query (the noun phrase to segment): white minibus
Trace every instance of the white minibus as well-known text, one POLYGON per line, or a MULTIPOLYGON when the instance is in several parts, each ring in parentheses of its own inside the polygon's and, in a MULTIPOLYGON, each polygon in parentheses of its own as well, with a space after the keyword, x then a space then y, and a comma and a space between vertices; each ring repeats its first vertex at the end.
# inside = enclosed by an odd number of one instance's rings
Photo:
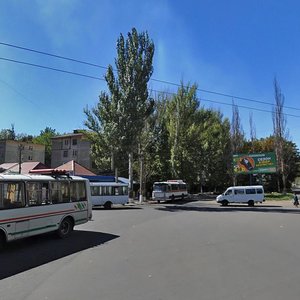
POLYGON ((261 203, 266 200, 264 200, 264 190, 262 185, 258 185, 254 186, 235 186, 227 188, 227 190, 216 198, 217 203, 219 203, 224 206, 228 205, 230 203, 246 203, 250 206, 254 206, 255 203, 261 203))
POLYGON ((81 224, 86 222, 92 218, 92 208, 90 198, 90 189, 88 180, 79 177, 64 175, 54 171, 52 176, 49 170, 49 175, 4 175, 0 174, 0 249, 7 242, 26 237, 52 231, 56 231, 60 237, 64 238, 70 235, 75 225, 81 224))
POLYGON ((175 199, 179 199, 183 200, 184 198, 188 196, 187 185, 183 180, 169 180, 165 181, 159 182, 154 182, 153 186, 152 199, 157 201, 158 203, 161 201, 167 201, 169 200, 174 201, 175 199))
POLYGON ((92 205, 95 206, 102 206, 106 209, 110 209, 113 205, 120 204, 124 205, 128 203, 129 201, 128 188, 128 184, 123 183, 109 182, 90 182, 91 196, 92 205))

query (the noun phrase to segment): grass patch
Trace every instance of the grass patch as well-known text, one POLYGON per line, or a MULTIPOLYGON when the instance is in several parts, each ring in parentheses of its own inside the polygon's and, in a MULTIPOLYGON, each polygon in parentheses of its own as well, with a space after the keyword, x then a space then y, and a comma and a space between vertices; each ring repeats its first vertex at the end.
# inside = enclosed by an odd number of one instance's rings
POLYGON ((281 201, 288 201, 286 200, 292 201, 293 197, 293 194, 291 193, 285 193, 285 194, 274 192, 273 193, 269 193, 265 194, 265 198, 266 200, 281 201))

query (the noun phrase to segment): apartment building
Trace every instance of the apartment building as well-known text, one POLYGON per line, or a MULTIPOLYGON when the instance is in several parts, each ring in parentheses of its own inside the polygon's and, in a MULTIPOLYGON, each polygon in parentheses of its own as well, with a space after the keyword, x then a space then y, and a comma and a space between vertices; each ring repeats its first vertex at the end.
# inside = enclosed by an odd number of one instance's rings
POLYGON ((52 145, 51 166, 53 169, 68 162, 72 160, 76 161, 81 165, 88 169, 91 169, 92 165, 91 159, 90 155, 91 143, 84 134, 74 129, 74 133, 57 136, 52 138, 52 145))
POLYGON ((32 161, 38 162, 45 163, 45 145, 38 144, 34 144, 30 142, 24 142, 12 140, 2 140, 0 143, 0 164, 6 163, 27 162, 34 162, 32 161))

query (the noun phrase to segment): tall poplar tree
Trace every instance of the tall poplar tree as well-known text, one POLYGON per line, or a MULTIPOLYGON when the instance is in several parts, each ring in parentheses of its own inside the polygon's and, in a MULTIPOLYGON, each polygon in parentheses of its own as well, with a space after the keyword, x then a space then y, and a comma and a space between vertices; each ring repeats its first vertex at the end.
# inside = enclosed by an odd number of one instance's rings
POLYGON ((109 148, 112 154, 116 151, 126 153, 129 157, 129 175, 130 183, 129 187, 132 191, 132 173, 133 153, 136 151, 140 136, 141 130, 145 124, 145 120, 151 112, 153 103, 149 100, 148 89, 147 85, 153 72, 153 67, 152 63, 154 52, 154 44, 146 32, 138 33, 134 27, 128 34, 126 40, 121 33, 117 43, 117 58, 115 59, 116 71, 110 64, 105 77, 108 87, 108 93, 102 92, 99 98, 99 102, 96 107, 91 110, 85 109, 87 120, 85 124, 88 128, 94 132, 94 137, 98 135, 99 139, 109 148))
MULTIPOLYGON (((286 122, 286 118, 283 111, 284 103, 285 98, 281 91, 281 89, 277 80, 275 76, 273 84, 274 84, 274 91, 275 105, 273 111, 273 128, 275 140, 275 151, 277 159, 277 163, 278 175, 281 175, 283 184, 283 192, 286 192, 287 179, 284 160, 284 143, 287 138, 286 122)), ((278 180, 278 191, 280 191, 280 185, 278 180)))

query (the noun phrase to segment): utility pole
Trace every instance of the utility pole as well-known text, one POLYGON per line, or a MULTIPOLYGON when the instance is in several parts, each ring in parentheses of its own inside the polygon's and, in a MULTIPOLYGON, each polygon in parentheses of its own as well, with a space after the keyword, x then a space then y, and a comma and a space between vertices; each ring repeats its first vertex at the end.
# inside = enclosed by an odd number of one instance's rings
POLYGON ((21 168, 22 162, 22 151, 24 150, 24 146, 25 145, 19 144, 18 148, 19 156, 19 174, 21 174, 21 172, 22 166, 21 168))

